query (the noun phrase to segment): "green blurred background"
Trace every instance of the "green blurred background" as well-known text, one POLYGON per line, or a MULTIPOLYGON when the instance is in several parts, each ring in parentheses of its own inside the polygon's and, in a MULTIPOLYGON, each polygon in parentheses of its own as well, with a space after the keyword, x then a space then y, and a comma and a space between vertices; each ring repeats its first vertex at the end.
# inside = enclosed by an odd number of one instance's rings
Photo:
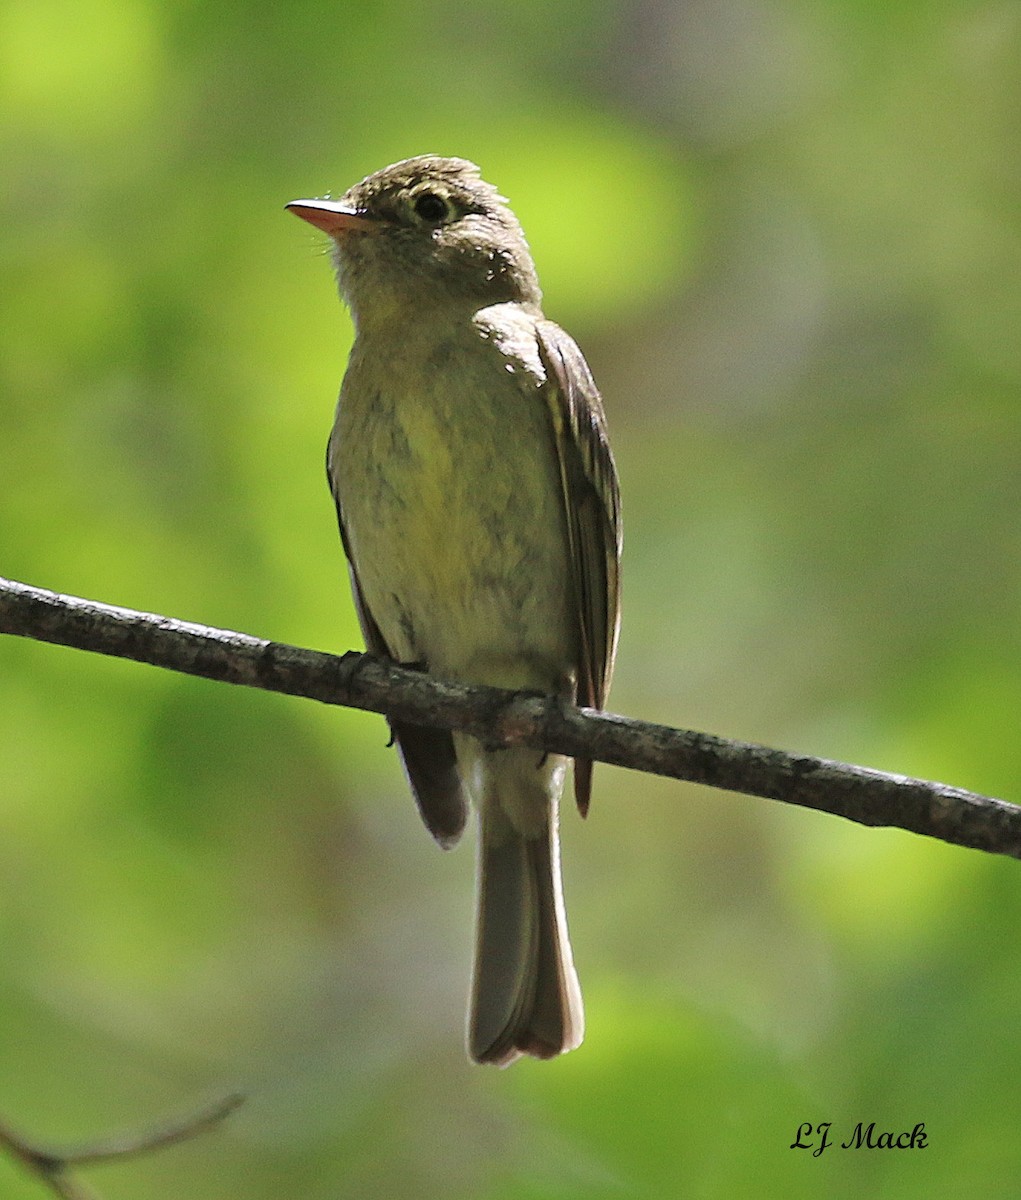
MULTIPOLYGON (((288 199, 334 191, 397 158, 428 151, 472 157, 510 199, 529 234, 551 314, 581 342, 605 396, 625 498, 625 620, 611 708, 633 715, 872 765, 1021 800, 1021 520, 1021 7, 1012 0, 753 0, 362 3, 4 0, 0 4, 0 374, 0 573, 41 586, 327 650, 360 646, 321 462, 351 332, 318 237, 282 210, 288 199)), ((566 889, 589 1020, 585 1047, 560 1061, 497 1072, 469 1067, 462 1047, 474 873, 471 842, 443 856, 421 828, 379 718, 241 690, 8 637, 0 649, 0 1111, 41 1136, 76 1140, 150 1123, 237 1087, 250 1101, 222 1132, 160 1155, 91 1172, 105 1200, 346 1198, 861 1197, 1008 1196, 1021 1167, 1021 864, 781 806, 600 767, 590 820, 564 812, 566 889), (926 1151, 790 1150, 799 1123, 828 1121, 845 1138, 859 1119, 898 1132, 926 1122, 926 1151)), ((0 1195, 29 1200, 41 1189, 0 1160, 0 1195)))

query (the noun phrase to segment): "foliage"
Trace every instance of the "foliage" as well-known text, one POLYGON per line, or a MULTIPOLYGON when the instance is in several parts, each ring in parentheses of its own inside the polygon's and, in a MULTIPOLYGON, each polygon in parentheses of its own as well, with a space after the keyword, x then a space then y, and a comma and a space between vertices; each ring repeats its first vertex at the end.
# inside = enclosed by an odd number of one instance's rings
MULTIPOLYGON (((0 150, 5 166, 0 303, 0 572, 42 586, 329 650, 359 645, 321 459, 350 333, 317 243, 281 207, 296 196, 339 190, 388 161, 425 150, 470 156, 510 198, 531 239, 551 314, 579 337, 605 395, 625 496, 625 624, 613 705, 618 711, 1021 797, 1019 409, 1018 17, 1008 3, 769 2, 355 5, 159 5, 150 0, 0 2, 0 150)), ((76 1140, 187 1109, 194 1098, 239 1088, 251 1098, 223 1135, 94 1174, 105 1196, 504 1198, 999 1195, 1021 1166, 1012 1117, 1021 1053, 1014 1037, 1021 896, 1019 864, 602 768, 589 821, 564 813, 567 898, 590 1018, 586 1046, 562 1061, 491 1073, 468 1067, 462 1049, 473 877, 470 847, 441 857, 418 824, 379 720, 8 639, 0 643, 0 1064, 4 1110, 42 1138, 76 1140), (927 1151, 789 1150, 801 1122, 830 1121, 848 1137, 859 1120, 898 1132, 926 1121, 927 1151)), ((0 1192, 17 1200, 39 1190, 0 1161, 0 1192)))

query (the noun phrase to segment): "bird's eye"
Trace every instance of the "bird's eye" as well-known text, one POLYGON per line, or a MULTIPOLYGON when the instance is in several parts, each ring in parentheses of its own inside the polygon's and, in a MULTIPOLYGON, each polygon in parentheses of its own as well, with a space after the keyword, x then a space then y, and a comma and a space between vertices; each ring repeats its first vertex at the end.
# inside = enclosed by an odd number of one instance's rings
POLYGON ((417 215, 425 221, 436 224, 444 220, 448 215, 448 204, 444 198, 432 192, 424 192, 415 199, 414 208, 417 215))

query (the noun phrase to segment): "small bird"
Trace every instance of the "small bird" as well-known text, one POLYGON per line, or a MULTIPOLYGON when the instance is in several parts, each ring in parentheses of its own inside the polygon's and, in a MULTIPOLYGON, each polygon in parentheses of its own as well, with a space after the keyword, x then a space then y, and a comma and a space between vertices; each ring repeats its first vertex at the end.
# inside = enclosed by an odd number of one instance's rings
MULTIPOLYGON (((603 708, 614 663, 619 624, 620 503, 601 401, 583 355, 568 334, 543 316, 537 275, 521 227, 507 203, 468 160, 425 155, 398 162, 362 180, 337 200, 298 199, 286 207, 330 236, 340 293, 350 309, 356 331, 327 450, 327 469, 362 631, 369 651, 450 681, 541 691, 594 708, 603 708)), ((558 816, 567 759, 526 748, 489 749, 467 734, 392 720, 392 733, 424 823, 443 848, 453 845, 463 832, 470 802, 479 814, 477 938, 468 1034, 469 1055, 478 1063, 509 1064, 525 1053, 545 1059, 579 1046, 584 1030, 582 1000, 568 935, 561 880, 558 816)), ((592 761, 574 762, 575 796, 583 816, 589 804, 592 761)))

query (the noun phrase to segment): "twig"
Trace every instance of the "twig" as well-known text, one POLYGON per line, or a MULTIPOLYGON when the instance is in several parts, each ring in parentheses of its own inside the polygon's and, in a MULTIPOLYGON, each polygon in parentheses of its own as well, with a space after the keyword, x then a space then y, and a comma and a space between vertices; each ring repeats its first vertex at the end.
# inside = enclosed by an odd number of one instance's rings
POLYGON ((0 1146, 63 1200, 98 1200, 95 1193, 68 1173, 72 1167, 115 1161, 145 1154, 191 1139, 217 1126, 243 1102, 243 1096, 232 1094, 187 1117, 152 1129, 140 1134, 122 1135, 75 1147, 57 1148, 38 1144, 16 1131, 6 1122, 0 1121, 0 1146))
POLYGON ((963 846, 1021 858, 1021 807, 947 785, 570 706, 552 697, 442 681, 369 655, 350 652, 337 656, 58 594, 0 578, 0 631, 134 660, 214 680, 280 692, 381 713, 397 719, 435 727, 464 729, 492 747, 519 745, 591 759, 828 812, 868 826, 893 826, 963 846))

